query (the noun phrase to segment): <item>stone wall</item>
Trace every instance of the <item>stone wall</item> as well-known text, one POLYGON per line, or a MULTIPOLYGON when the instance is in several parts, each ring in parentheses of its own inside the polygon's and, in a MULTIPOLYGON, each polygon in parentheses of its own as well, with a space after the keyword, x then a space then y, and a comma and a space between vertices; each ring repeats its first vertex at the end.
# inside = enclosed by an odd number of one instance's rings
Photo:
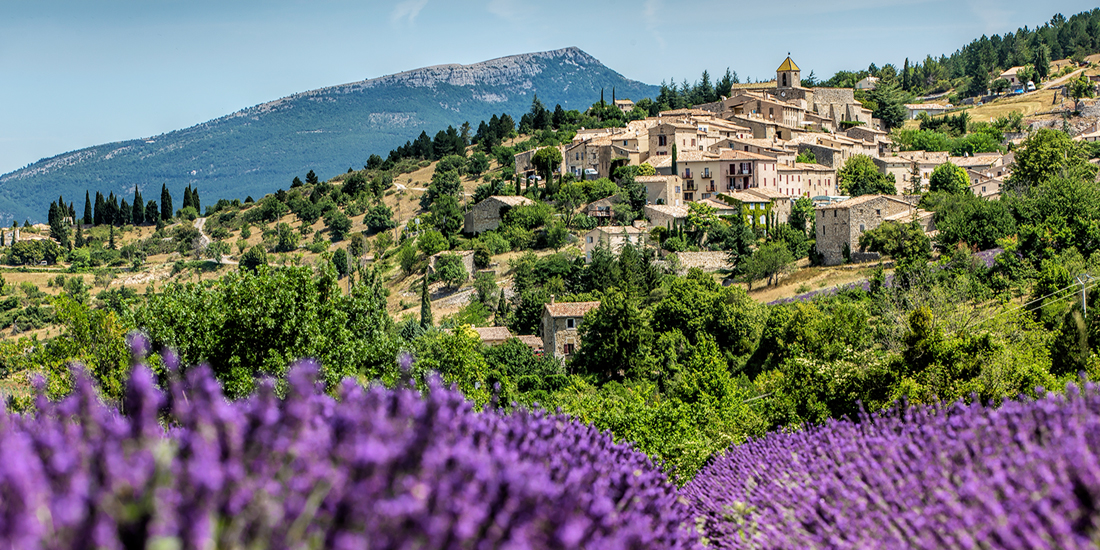
POLYGON ((857 103, 854 97, 854 89, 846 88, 826 88, 818 87, 812 89, 813 93, 813 103, 818 104, 848 104, 857 103))
POLYGON ((828 147, 815 144, 803 143, 798 143, 798 152, 801 153, 805 150, 809 150, 814 153, 817 163, 831 168, 838 169, 842 168, 845 159, 841 151, 828 147))
POLYGON ((727 253, 718 251, 692 252, 678 252, 677 255, 682 273, 686 273, 690 269, 694 267, 700 268, 704 271, 715 271, 729 267, 727 253))

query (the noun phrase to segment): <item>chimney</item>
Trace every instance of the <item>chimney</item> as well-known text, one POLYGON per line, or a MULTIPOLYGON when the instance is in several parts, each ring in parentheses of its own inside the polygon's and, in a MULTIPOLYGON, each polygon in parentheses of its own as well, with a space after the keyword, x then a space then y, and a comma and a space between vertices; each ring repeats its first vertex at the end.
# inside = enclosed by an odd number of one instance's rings
POLYGON ((556 296, 552 294, 550 297, 550 304, 554 304, 556 300, 556 296))

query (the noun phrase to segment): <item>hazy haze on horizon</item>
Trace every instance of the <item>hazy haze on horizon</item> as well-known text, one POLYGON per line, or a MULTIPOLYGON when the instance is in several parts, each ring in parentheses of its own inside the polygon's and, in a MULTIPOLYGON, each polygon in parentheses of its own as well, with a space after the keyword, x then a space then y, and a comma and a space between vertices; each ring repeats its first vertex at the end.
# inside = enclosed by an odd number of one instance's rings
POLYGON ((789 50, 806 75, 827 78, 839 70, 923 60, 926 55, 949 54, 974 38, 1042 24, 1057 12, 1067 16, 1096 7, 1085 1, 1038 2, 977 0, 841 0, 830 2, 795 0, 779 5, 760 3, 744 5, 714 0, 671 1, 665 0, 545 3, 525 0, 359 2, 348 0, 165 0, 153 2, 146 0, 4 0, 0 28, 0 173, 10 172, 45 157, 101 143, 146 137, 191 126, 250 106, 300 92, 449 62, 467 64, 509 55, 577 46, 628 78, 654 84, 670 79, 695 81, 705 69, 716 79, 729 67, 743 79, 768 79, 789 50))

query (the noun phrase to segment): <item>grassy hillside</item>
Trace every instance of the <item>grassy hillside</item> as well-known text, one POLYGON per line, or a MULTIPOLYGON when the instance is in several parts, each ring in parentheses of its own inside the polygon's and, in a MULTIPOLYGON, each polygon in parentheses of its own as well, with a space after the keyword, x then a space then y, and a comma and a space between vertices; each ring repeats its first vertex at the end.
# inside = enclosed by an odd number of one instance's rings
POLYGON ((551 108, 558 103, 567 109, 583 109, 599 99, 601 88, 635 100, 656 95, 657 88, 625 78, 582 51, 571 48, 549 52, 509 57, 473 65, 433 67, 366 81, 306 92, 250 108, 193 127, 153 137, 91 147, 42 160, 20 170, 0 176, 0 223, 26 219, 43 221, 49 202, 61 195, 72 201, 90 188, 130 197, 136 185, 151 198, 164 182, 176 196, 187 184, 198 188, 207 204, 221 198, 257 197, 289 184, 291 179, 313 169, 324 179, 364 165, 370 154, 384 155, 391 149, 417 137, 422 130, 431 133, 468 121, 476 128, 479 121, 506 111, 517 119, 528 110, 535 95, 551 108))

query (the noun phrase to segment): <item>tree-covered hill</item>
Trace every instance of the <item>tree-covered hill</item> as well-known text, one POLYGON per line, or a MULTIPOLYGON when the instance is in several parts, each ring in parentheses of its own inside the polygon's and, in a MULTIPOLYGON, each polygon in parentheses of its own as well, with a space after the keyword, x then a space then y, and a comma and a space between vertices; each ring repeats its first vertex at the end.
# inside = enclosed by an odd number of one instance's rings
POLYGON ((10 223, 11 219, 39 221, 50 201, 61 195, 74 198, 90 188, 130 196, 136 186, 151 193, 165 183, 174 195, 190 185, 201 190, 205 199, 259 196, 289 184, 292 178, 311 169, 326 178, 364 165, 373 152, 381 155, 426 131, 433 134, 439 129, 469 121, 476 129, 478 122, 502 111, 519 115, 528 110, 535 94, 547 105, 584 110, 604 91, 635 100, 656 95, 657 87, 625 78, 576 47, 507 57, 470 65, 445 65, 425 68, 374 79, 305 92, 246 109, 196 126, 152 137, 90 147, 48 158, 0 177, 0 223, 10 223))

